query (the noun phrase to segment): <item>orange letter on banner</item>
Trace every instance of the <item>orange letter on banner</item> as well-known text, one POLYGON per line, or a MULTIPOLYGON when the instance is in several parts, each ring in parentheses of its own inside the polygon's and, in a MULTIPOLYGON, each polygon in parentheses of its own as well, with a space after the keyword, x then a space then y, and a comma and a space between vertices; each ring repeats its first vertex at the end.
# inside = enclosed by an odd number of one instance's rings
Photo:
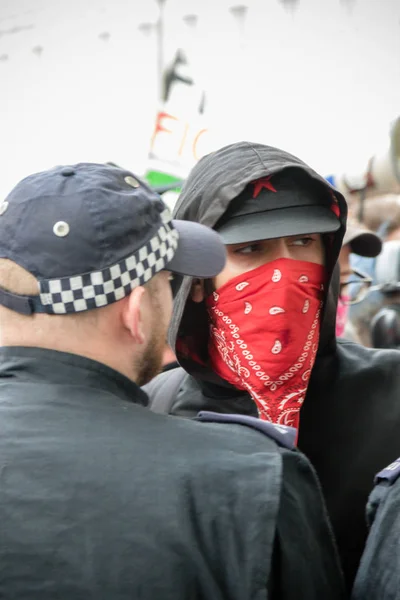
POLYGON ((181 142, 178 153, 178 156, 182 156, 186 141, 187 135, 189 129, 189 125, 190 124, 186 123, 183 136, 181 142))
POLYGON ((197 145, 199 140, 202 135, 208 131, 207 129, 201 129, 197 134, 194 139, 192 147, 193 155, 196 161, 200 158, 198 156, 197 153, 197 145))
POLYGON ((154 130, 151 141, 151 149, 153 149, 154 142, 156 137, 158 133, 162 132, 171 133, 171 130, 165 128, 162 123, 163 119, 171 119, 176 121, 177 119, 171 115, 165 112, 159 112, 156 118, 156 122, 154 130))

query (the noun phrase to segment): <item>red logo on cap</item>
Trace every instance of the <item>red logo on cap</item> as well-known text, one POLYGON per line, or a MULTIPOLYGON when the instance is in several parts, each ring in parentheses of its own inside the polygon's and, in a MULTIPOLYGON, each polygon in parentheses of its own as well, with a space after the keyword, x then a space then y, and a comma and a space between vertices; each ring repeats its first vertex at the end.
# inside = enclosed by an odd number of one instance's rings
POLYGON ((340 209, 337 198, 333 192, 334 191, 330 190, 331 197, 332 199, 332 203, 330 208, 337 218, 340 218, 340 209))
POLYGON ((270 180, 272 176, 268 176, 260 179, 254 182, 252 182, 254 187, 253 194, 253 198, 256 198, 262 190, 264 188, 265 188, 273 192, 277 191, 274 187, 270 181, 270 180))

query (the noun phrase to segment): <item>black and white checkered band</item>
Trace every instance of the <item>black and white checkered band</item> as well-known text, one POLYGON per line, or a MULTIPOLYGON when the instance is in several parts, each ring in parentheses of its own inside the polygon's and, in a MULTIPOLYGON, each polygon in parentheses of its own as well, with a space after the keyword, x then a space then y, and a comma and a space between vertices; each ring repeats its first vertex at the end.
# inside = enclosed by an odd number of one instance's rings
POLYGON ((152 239, 132 255, 121 261, 103 270, 65 278, 40 281, 40 297, 41 311, 52 314, 66 314, 75 313, 105 306, 121 299, 130 293, 132 289, 147 282, 158 272, 165 268, 174 256, 178 243, 179 233, 172 227, 169 211, 165 211, 162 216, 164 222, 152 239))

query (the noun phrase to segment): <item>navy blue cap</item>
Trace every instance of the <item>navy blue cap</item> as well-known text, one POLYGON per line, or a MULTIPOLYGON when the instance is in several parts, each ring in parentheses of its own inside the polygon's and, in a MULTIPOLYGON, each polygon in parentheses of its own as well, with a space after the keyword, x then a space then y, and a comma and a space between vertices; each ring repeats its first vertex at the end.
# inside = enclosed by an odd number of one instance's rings
POLYGON ((218 235, 205 226, 189 222, 173 220, 168 209, 159 196, 134 174, 121 168, 103 164, 83 163, 71 166, 63 166, 29 176, 20 182, 0 205, 0 258, 10 259, 34 275, 38 281, 38 296, 17 296, 0 288, 0 304, 21 313, 45 312, 51 314, 67 314, 104 306, 125 297, 134 287, 145 284, 158 272, 164 269, 180 274, 203 278, 215 277, 225 265, 225 249, 218 235))

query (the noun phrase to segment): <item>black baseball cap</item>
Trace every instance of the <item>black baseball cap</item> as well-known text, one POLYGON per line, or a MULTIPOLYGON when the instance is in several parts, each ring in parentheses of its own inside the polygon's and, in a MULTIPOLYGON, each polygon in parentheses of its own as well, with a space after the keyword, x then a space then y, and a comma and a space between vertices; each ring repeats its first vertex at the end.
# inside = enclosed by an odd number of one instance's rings
POLYGON ((351 252, 366 257, 375 257, 379 255, 382 249, 382 239, 375 233, 353 220, 349 219, 347 225, 343 241, 343 246, 349 244, 350 246, 351 252))
POLYGON ((308 175, 297 169, 286 169, 274 175, 254 181, 247 185, 243 192, 232 201, 228 210, 217 224, 215 228, 220 234, 225 244, 232 244, 297 235, 315 233, 330 233, 336 231, 342 226, 338 217, 339 211, 336 198, 333 192, 323 184, 314 180, 308 175))
POLYGON ((216 276, 225 266, 225 248, 218 234, 205 226, 187 221, 172 220, 170 212, 159 196, 134 174, 122 168, 105 164, 82 163, 72 166, 61 166, 29 176, 20 182, 0 205, 0 258, 11 259, 38 279, 38 294, 34 296, 20 296, 0 288, 0 304, 23 314, 42 312, 53 314, 68 314, 101 307, 122 299, 136 286, 142 285, 163 269, 182 275, 207 278, 216 276))

